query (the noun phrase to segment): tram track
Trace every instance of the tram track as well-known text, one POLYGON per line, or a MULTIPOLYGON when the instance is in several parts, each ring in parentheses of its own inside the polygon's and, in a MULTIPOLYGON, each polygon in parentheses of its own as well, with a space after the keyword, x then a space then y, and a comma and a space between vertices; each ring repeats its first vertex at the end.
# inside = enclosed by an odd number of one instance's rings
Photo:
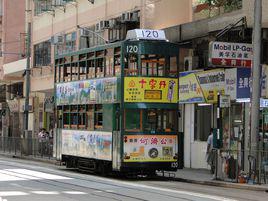
MULTIPOLYGON (((128 182, 134 181, 134 179, 123 180, 114 176, 104 177, 99 175, 93 174, 87 174, 79 172, 76 169, 75 173, 73 170, 75 169, 69 170, 71 169, 54 169, 47 167, 41 167, 43 168, 38 167, 37 169, 30 168, 28 164, 23 164, 23 168, 38 171, 44 173, 55 174, 59 176, 66 177, 68 177, 74 180, 78 180, 84 182, 94 182, 98 184, 107 185, 111 186, 112 187, 117 187, 122 189, 133 190, 137 190, 137 188, 129 186, 115 184, 118 179, 121 183, 132 185, 128 182), (87 175, 86 179, 80 177, 79 173, 82 175, 87 175), (96 177, 95 179, 91 179, 88 177, 92 176, 90 177, 96 177), (110 181, 114 183, 112 184, 108 183, 108 181, 110 181), (96 180, 101 180, 100 179, 104 181, 98 181, 96 180), (44 169, 45 168, 45 171, 40 169, 44 169)), ((50 180, 52 179, 48 180, 56 183, 58 184, 52 184, 48 182, 40 181, 37 182, 43 183, 49 185, 53 185, 59 187, 60 187, 60 184, 70 185, 81 188, 95 190, 93 191, 97 191, 100 189, 90 187, 82 186, 84 185, 70 184, 71 183, 55 180, 50 180)), ((178 196, 174 196, 163 193, 159 193, 159 191, 147 190, 143 189, 139 191, 141 191, 145 193, 153 193, 160 196, 166 196, 175 199, 179 199, 189 201, 193 199, 190 199, 178 196)), ((164 181, 162 180, 175 182, 176 181, 172 178, 168 178, 160 176, 155 177, 157 178, 142 178, 138 181, 164 181)), ((113 192, 109 192, 103 191, 103 192, 119 196, 122 196, 126 198, 131 198, 137 200, 147 201, 146 199, 142 199, 136 198, 122 194, 113 192)), ((6 166, 12 168, 19 168, 17 167, 19 166, 10 164, 15 162, 9 160, 9 164, 0 162, 1 165, 1 163, 6 166)), ((162 188, 164 191, 166 188, 166 186, 160 184, 160 186, 158 183, 158 187, 162 188)), ((234 199, 241 200, 241 197, 234 196, 233 195, 231 200, 234 199)), ((200 194, 207 194, 202 191, 203 190, 198 190, 194 192, 196 192, 200 194)), ((251 199, 243 198, 243 200, 248 201, 254 201, 251 199)), ((180 191, 180 190, 173 189, 173 191, 178 191, 178 195, 180 191)), ((188 189, 186 188, 182 188, 182 190, 188 191, 188 189)), ((22 175, 27 176, 32 176, 27 174, 22 174, 22 175)), ((95 194, 90 193, 94 196, 95 194)), ((76 190, 71 188, 70 188, 72 190, 76 190)), ((224 195, 220 195, 218 196, 222 196, 224 195)), ((111 198, 110 196, 109 199, 111 198)))
MULTIPOLYGON (((62 185, 66 185, 73 186, 73 187, 68 187, 69 190, 78 190, 74 187, 80 188, 87 189, 85 190, 99 191, 100 189, 87 186, 60 181, 54 179, 50 179, 46 181, 42 180, 42 181, 37 179, 44 179, 39 177, 27 174, 19 173, 23 176, 20 176, 16 175, 16 177, 23 179, 25 179, 25 175, 27 177, 32 176, 30 177, 34 177, 38 180, 32 180, 30 181, 35 182, 52 186, 66 190, 66 187, 63 188, 62 185)), ((129 190, 137 190, 137 188, 132 187, 128 186, 128 187, 121 185, 114 184, 110 184, 106 182, 97 181, 92 179, 85 179, 79 178, 69 174, 69 175, 60 174, 56 173, 58 176, 67 177, 74 180, 86 182, 93 182, 104 185, 121 188, 129 190)), ((156 195, 164 196, 175 199, 178 199, 190 201, 192 199, 185 198, 178 196, 174 196, 163 193, 142 189, 143 190, 139 189, 139 191, 141 191, 144 193, 153 193, 156 195)), ((143 201, 147 201, 147 199, 144 199, 131 196, 120 193, 113 192, 107 191, 102 191, 105 193, 118 196, 125 198, 129 198, 131 199, 143 201)), ((15 172, 10 169, 9 170, 5 169, 6 172, 10 172, 9 173, 2 173, 13 177, 15 172)), ((18 168, 18 166, 14 165, 7 165, 5 162, 4 166, 5 166, 13 168, 18 168)), ((101 195, 94 193, 88 193, 97 196, 103 197, 103 195, 101 195)), ((47 175, 48 172, 38 170, 39 172, 46 173, 47 175)), ((55 174, 55 171, 51 171, 53 172, 49 172, 49 174, 55 174)), ((114 198, 114 200, 122 200, 120 199, 114 198)), ((112 196, 107 198, 112 199, 112 196)), ((112 181, 115 182, 117 181, 112 181)))

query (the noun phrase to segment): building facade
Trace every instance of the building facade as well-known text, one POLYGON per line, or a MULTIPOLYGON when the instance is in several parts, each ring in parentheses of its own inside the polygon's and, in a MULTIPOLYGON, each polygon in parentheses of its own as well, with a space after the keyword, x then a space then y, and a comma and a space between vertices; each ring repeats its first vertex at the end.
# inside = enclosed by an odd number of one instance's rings
POLYGON ((0 68, 1 98, 1 118, 2 122, 1 127, 1 132, 3 136, 14 136, 18 137, 20 134, 20 129, 21 127, 19 119, 20 119, 18 104, 18 100, 23 97, 23 82, 24 80, 23 75, 26 63, 25 56, 25 12, 26 6, 25 1, 15 0, 0 0, 1 10, 1 64, 0 68), (14 5, 18 5, 15 7, 14 5))

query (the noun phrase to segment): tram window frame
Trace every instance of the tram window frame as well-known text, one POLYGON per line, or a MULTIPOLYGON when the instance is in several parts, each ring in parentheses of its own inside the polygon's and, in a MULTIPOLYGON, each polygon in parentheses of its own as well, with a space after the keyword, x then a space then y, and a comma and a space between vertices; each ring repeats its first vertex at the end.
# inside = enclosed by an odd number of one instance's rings
POLYGON ((87 116, 86 109, 86 105, 79 105, 78 108, 78 129, 86 129, 87 123, 87 116))
POLYGON ((87 112, 87 130, 92 130, 93 132, 95 124, 94 121, 94 105, 87 105, 87 106, 86 110, 87 108, 86 114, 87 112))
MULTIPOLYGON (((146 109, 125 109, 124 116, 124 127, 125 131, 130 132, 154 132, 160 132, 165 133, 176 132, 178 127, 177 122, 176 124, 177 118, 177 110, 170 109, 152 108, 148 108, 146 109), (134 129, 128 127, 129 125, 129 121, 133 121, 133 115, 135 114, 139 114, 140 116, 139 122, 140 124, 140 128, 138 129, 134 128, 134 129), (148 120, 147 122, 148 116, 147 117, 148 111, 154 112, 157 116, 155 122, 155 129, 152 129, 152 125, 147 126, 148 120), (163 121, 168 121, 171 120, 174 122, 165 122, 163 121), (169 116, 169 118, 167 115, 165 120, 165 116, 166 114, 170 115, 169 116), (171 127, 166 125, 174 125, 171 127), (128 114, 132 114, 129 117, 128 114)), ((138 123, 137 121, 136 124, 138 123)))
POLYGON ((147 132, 175 132, 177 129, 177 124, 176 122, 177 118, 176 114, 177 112, 176 110, 168 109, 157 109, 153 108, 155 109, 147 109, 143 110, 144 112, 143 130, 147 132), (155 122, 151 122, 149 126, 150 127, 147 127, 148 119, 148 115, 147 117, 149 110, 151 113, 155 113, 155 122), (153 123, 154 125, 154 130, 153 127, 153 123))
POLYGON ((139 71, 138 63, 139 59, 139 55, 137 54, 128 54, 127 56, 126 54, 125 60, 126 60, 125 64, 124 73, 126 76, 136 76, 140 74, 139 71))
POLYGON ((88 75, 87 68, 87 64, 85 60, 81 61, 79 63, 78 69, 79 67, 79 78, 77 79, 82 80, 83 80, 87 79, 87 73, 88 75))
POLYGON ((138 109, 125 109, 124 116, 124 127, 126 131, 138 132, 142 131, 142 118, 143 120, 142 114, 142 110, 138 109), (129 120, 128 115, 130 115, 130 120, 132 124, 131 125, 136 125, 135 128, 131 128, 130 124, 129 123, 128 118, 129 120), (135 119, 136 120, 138 121, 135 123, 133 123, 135 119), (136 117, 133 115, 137 115, 136 117), (137 126, 138 125, 140 126, 137 126))
POLYGON ((114 50, 113 48, 109 48, 106 50, 105 65, 105 77, 109 77, 114 76, 114 50))
POLYGON ((158 77, 162 77, 166 76, 167 72, 166 73, 166 68, 168 61, 169 60, 167 56, 163 55, 149 54, 142 54, 141 56, 140 54, 141 62, 141 73, 139 73, 143 76, 149 76, 147 77, 153 76, 158 77), (159 66, 159 64, 162 64, 162 66, 159 66), (156 67, 153 66, 156 64, 156 67), (152 64, 152 66, 149 65, 152 64), (165 61, 160 61, 163 60, 165 61))
POLYGON ((73 66, 71 68, 71 72, 72 76, 71 74, 71 80, 73 81, 77 81, 79 78, 79 67, 77 66, 79 66, 77 62, 73 62, 71 66, 73 66))
POLYGON ((87 70, 88 68, 87 73, 88 71, 87 76, 88 79, 93 78, 97 77, 96 76, 95 61, 94 59, 91 59, 87 60, 87 70))
POLYGON ((71 67, 72 69, 72 67, 70 63, 66 63, 65 65, 64 63, 63 72, 63 81, 66 82, 71 81, 72 77, 71 75, 72 73, 71 67))
POLYGON ((178 62, 179 63, 178 61, 179 57, 177 56, 170 56, 169 59, 169 64, 167 66, 168 75, 171 76, 172 76, 176 77, 178 74, 179 70, 179 66, 178 62))
POLYGON ((94 107, 94 126, 95 130, 98 130, 103 129, 103 105, 101 104, 96 104, 94 107))
POLYGON ((114 72, 115 76, 117 76, 121 75, 121 47, 118 47, 114 48, 114 64, 113 62, 114 68, 114 72))

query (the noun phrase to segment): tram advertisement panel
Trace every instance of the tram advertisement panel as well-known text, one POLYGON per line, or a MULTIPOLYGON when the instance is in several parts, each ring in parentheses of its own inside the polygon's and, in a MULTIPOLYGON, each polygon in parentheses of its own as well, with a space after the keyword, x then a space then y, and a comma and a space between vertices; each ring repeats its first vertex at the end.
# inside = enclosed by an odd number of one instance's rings
POLYGON ((170 103, 177 103, 178 99, 178 79, 174 78, 166 78, 144 77, 125 77, 124 82, 124 101, 127 102, 147 102, 170 103))
POLYGON ((100 79, 96 79, 79 81, 73 82, 61 83, 57 84, 56 89, 56 101, 57 105, 63 105, 68 104, 72 105, 79 104, 91 104, 98 103, 96 104, 109 103, 116 102, 117 100, 117 78, 104 78, 100 79))
POLYGON ((94 131, 88 131, 68 130, 62 130, 62 154, 82 157, 99 159, 103 160, 107 160, 111 161, 112 159, 112 133, 110 132, 94 131))
POLYGON ((124 138, 124 162, 176 162, 177 160, 178 148, 178 140, 177 135, 125 135, 124 138))

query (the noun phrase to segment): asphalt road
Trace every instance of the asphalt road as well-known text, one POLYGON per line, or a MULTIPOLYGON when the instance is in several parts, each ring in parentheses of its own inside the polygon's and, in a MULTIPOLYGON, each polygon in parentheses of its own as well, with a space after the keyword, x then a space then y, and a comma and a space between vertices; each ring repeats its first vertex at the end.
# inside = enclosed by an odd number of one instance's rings
POLYGON ((0 157, 0 201, 76 201, 91 201, 120 200, 124 201, 131 200, 138 200, 145 201, 150 200, 157 201, 174 200, 178 201, 201 200, 221 201, 246 200, 268 200, 268 193, 227 188, 222 188, 209 186, 199 185, 168 181, 138 179, 140 180, 126 180, 115 178, 106 178, 94 175, 83 174, 73 170, 68 170, 63 167, 45 163, 0 157))

